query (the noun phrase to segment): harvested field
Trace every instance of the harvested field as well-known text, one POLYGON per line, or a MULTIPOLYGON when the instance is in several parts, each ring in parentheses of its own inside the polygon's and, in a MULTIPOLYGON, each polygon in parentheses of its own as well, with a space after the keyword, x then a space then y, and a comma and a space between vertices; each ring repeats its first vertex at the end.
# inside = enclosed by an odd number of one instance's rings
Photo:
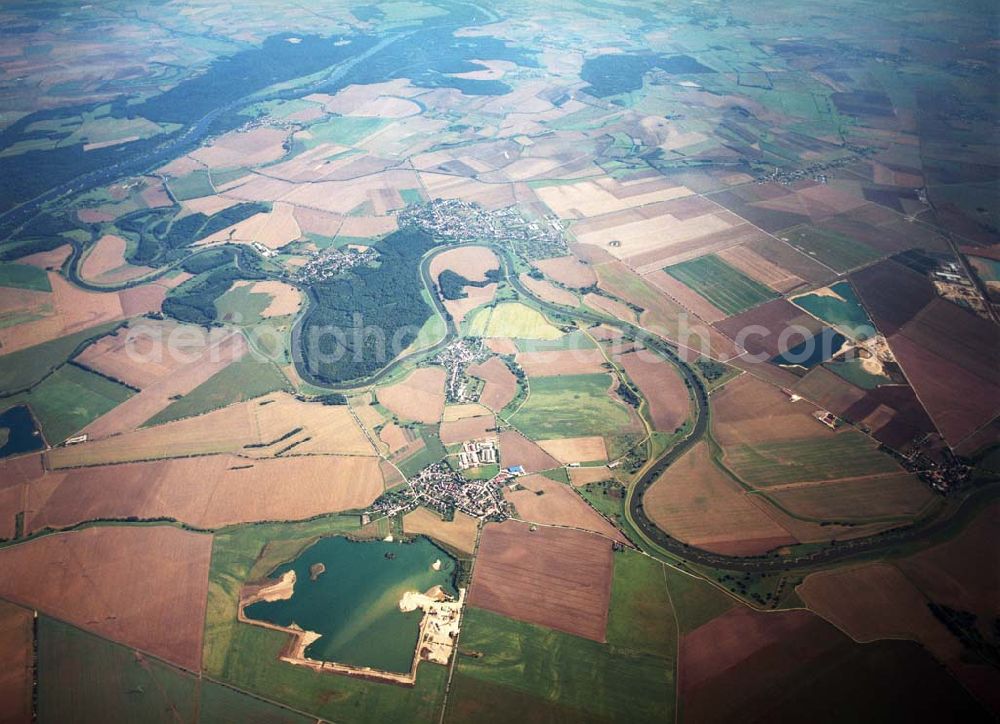
POLYGON ((479 521, 459 511, 455 513, 454 519, 450 521, 444 521, 438 514, 423 507, 418 508, 403 517, 403 530, 406 535, 426 535, 459 551, 470 554, 474 552, 477 538, 479 521))
POLYGON ((560 463, 536 444, 514 430, 507 430, 499 435, 499 448, 501 463, 504 467, 521 466, 529 473, 560 467, 560 463))
POLYGON ((497 284, 489 284, 482 287, 467 286, 463 288, 467 296, 461 299, 453 300, 443 300, 444 306, 452 317, 456 325, 461 325, 468 314, 477 308, 489 303, 494 299, 497 289, 497 284))
POLYGON ((378 432, 378 437, 385 445, 388 449, 388 454, 394 454, 405 447, 416 439, 408 430, 397 425, 393 422, 389 422, 378 432))
POLYGON ((707 444, 702 442, 683 455, 645 492, 643 503, 646 512, 657 525, 672 536, 687 543, 720 553, 735 555, 757 555, 797 541, 786 530, 771 519, 748 499, 748 494, 712 462, 707 444))
POLYGON ((906 473, 896 473, 883 476, 817 483, 768 486, 767 496, 796 516, 817 520, 860 521, 889 517, 911 518, 921 513, 935 499, 935 495, 927 485, 914 475, 906 473))
POLYGON ((207 335, 201 328, 176 323, 172 321, 141 320, 111 335, 104 337, 87 347, 74 359, 79 364, 138 389, 143 389, 176 372, 200 358, 210 344, 216 344, 227 335, 220 330, 207 335))
POLYGON ((595 348, 534 352, 524 352, 517 354, 516 361, 528 377, 543 377, 565 375, 599 373, 606 372, 607 363, 601 350, 595 348))
POLYGON ((607 481, 614 478, 612 471, 605 466, 597 466, 593 467, 583 467, 569 468, 568 472, 571 483, 575 486, 582 486, 590 483, 607 481))
POLYGON ((55 270, 61 268, 63 264, 72 252, 72 247, 68 244, 46 251, 44 251, 22 257, 18 259, 18 263, 31 265, 42 269, 51 270, 55 270))
POLYGON ((0 720, 6 724, 15 724, 32 721, 34 667, 35 663, 34 646, 34 613, 30 610, 0 600, 0 650, 4 663, 4 670, 0 675, 0 699, 3 703, 4 710, 0 715, 0 720))
POLYGON ((710 301, 689 286, 672 276, 663 270, 657 269, 645 275, 645 279, 669 297, 709 324, 718 321, 729 315, 717 307, 710 301))
POLYGON ((580 289, 593 285, 597 282, 597 277, 591 265, 582 261, 577 256, 569 255, 567 256, 533 261, 532 265, 539 269, 547 276, 565 286, 580 289))
POLYGON ((487 247, 477 246, 464 246, 438 253, 431 262, 429 272, 432 279, 436 280, 444 270, 449 269, 474 282, 486 280, 486 272, 499 269, 499 261, 494 252, 487 247))
POLYGON ((692 195, 686 187, 673 185, 663 177, 640 185, 628 187, 612 178, 606 177, 595 180, 588 180, 570 184, 547 186, 535 190, 538 196, 559 217, 565 219, 577 219, 591 217, 692 195))
MULTIPOLYGON (((84 291, 74 286, 62 276, 55 273, 49 273, 48 277, 52 288, 51 294, 46 295, 45 300, 48 310, 42 317, 11 326, 0 328, 0 353, 6 354, 106 323, 121 320, 126 316, 119 293, 97 293, 84 291)), ((18 298, 28 293, 23 290, 13 290, 18 298)))
POLYGON ((254 282, 250 290, 253 294, 268 294, 271 298, 271 303, 260 313, 263 318, 278 317, 297 313, 302 306, 302 294, 298 289, 288 284, 276 281, 254 282))
POLYGON ((194 671, 200 670, 202 633, 204 623, 212 537, 167 526, 117 526, 92 528, 49 536, 0 550, 0 562, 6 574, 0 581, 0 596, 37 609, 102 636, 151 653, 194 671))
POLYGON ((568 485, 550 479, 539 473, 518 478, 517 483, 525 489, 516 491, 504 490, 504 497, 514 505, 519 519, 533 523, 560 526, 591 531, 626 544, 627 540, 615 527, 592 508, 568 485))
POLYGON ((246 131, 233 131, 213 140, 210 144, 191 152, 190 157, 212 168, 251 167, 278 160, 285 154, 283 143, 288 134, 286 130, 276 128, 261 127, 246 131))
POLYGON ((380 403, 403 419, 427 423, 432 423, 440 421, 444 410, 445 396, 444 388, 446 372, 441 367, 417 369, 401 382, 378 390, 377 396, 380 403))
POLYGON ((584 296, 583 300, 586 305, 600 312, 604 312, 614 318, 619 319, 634 324, 638 322, 637 315, 634 310, 625 304, 616 300, 594 293, 590 293, 584 296))
POLYGON ((346 407, 302 402, 285 393, 274 393, 266 397, 236 404, 205 414, 50 451, 46 454, 52 469, 236 452, 257 457, 270 457, 283 448, 294 444, 291 454, 324 454, 373 455, 371 444, 346 407), (297 427, 302 429, 289 436, 297 427))
POLYGON ((64 528, 90 519, 169 518, 206 530, 241 523, 274 520, 300 520, 331 512, 367 507, 383 492, 383 479, 375 457, 313 455, 252 460, 229 455, 212 456, 74 469, 63 472, 51 472, 28 485, 27 528, 33 532, 47 527, 64 528))
POLYGON ((865 391, 851 384, 825 367, 818 366, 813 369, 793 388, 794 392, 841 417, 856 403, 865 397, 865 391))
POLYGON ((259 243, 270 249, 277 249, 301 237, 302 233, 294 217, 294 205, 280 201, 274 203, 271 211, 256 214, 243 221, 221 230, 198 242, 197 246, 203 246, 230 242, 259 243))
POLYGON ((512 339, 508 338, 492 338, 484 340, 487 347, 496 354, 503 355, 512 355, 518 353, 518 348, 512 339))
POLYGON ((87 281, 97 284, 105 284, 109 285, 118 284, 140 277, 153 271, 151 267, 129 265, 125 259, 125 255, 127 244, 126 240, 118 236, 110 235, 105 235, 98 240, 85 258, 80 268, 80 276, 87 281))
POLYGON ((807 283, 806 280, 761 255, 748 244, 722 250, 717 255, 724 261, 740 272, 782 294, 789 292, 807 283))
POLYGON ((233 332, 207 347, 193 360, 177 367, 169 374, 147 385, 137 394, 87 425, 83 430, 92 439, 98 439, 137 428, 171 403, 173 399, 187 394, 233 362, 243 357, 248 351, 247 342, 241 333, 233 332))
POLYGON ((680 375, 674 366, 649 350, 642 350, 618 356, 616 360, 622 366, 628 376, 638 387, 640 392, 648 403, 650 416, 656 429, 665 432, 673 432, 684 423, 690 413, 690 404, 689 393, 680 375))
POLYGON ((456 422, 471 417, 476 417, 493 414, 488 408, 478 403, 467 403, 465 404, 450 404, 445 406, 443 417, 443 422, 456 422))
POLYGON ((519 276, 520 282, 533 294, 544 301, 556 304, 559 304, 575 308, 579 304, 576 295, 545 280, 537 280, 525 273, 519 276))
POLYGON ((487 438, 495 438, 497 433, 495 432, 496 420, 493 415, 473 417, 451 422, 442 422, 440 430, 440 441, 445 445, 459 444, 468 441, 487 438))
POLYGON ((521 620, 598 641, 605 640, 610 599, 613 556, 610 541, 594 534, 571 530, 541 527, 531 532, 529 525, 513 521, 489 525, 484 528, 468 604, 521 620))
POLYGON ((469 374, 486 381, 479 402, 497 413, 513 400, 517 393, 517 382, 515 377, 501 359, 493 357, 485 362, 469 367, 469 374))
POLYGON ((163 280, 129 288, 118 293, 124 317, 132 317, 160 311, 168 290, 184 281, 183 276, 179 275, 171 280, 163 280))
POLYGON ((550 455, 564 464, 603 461, 609 459, 603 436, 590 436, 585 437, 545 440, 539 440, 537 444, 550 455))

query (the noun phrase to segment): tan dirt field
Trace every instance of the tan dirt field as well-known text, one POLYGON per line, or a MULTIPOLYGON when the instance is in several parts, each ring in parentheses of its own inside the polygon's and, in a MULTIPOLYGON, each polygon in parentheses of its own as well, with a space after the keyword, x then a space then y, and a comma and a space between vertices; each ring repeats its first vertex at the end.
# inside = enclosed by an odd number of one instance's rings
POLYGON ((434 257, 429 268, 429 272, 432 279, 437 280, 441 273, 447 269, 457 273, 471 281, 485 281, 487 271, 499 269, 499 261, 494 252, 486 247, 478 246, 465 246, 443 252, 434 257))
POLYGON ((485 362, 469 367, 468 373, 486 382, 480 398, 480 403, 494 411, 498 412, 514 399, 517 393, 517 382, 513 374, 499 358, 493 357, 485 362))
POLYGON ((525 470, 530 473, 561 467, 560 463, 536 444, 514 430, 508 430, 501 433, 499 439, 499 448, 502 467, 523 466, 525 470))
POLYGON ((717 308, 706 299, 689 287, 659 268, 645 275, 646 280, 676 302, 710 324, 723 319, 728 315, 717 308))
POLYGON ((614 479, 614 476, 611 470, 605 466, 596 466, 594 467, 587 467, 569 468, 568 472, 571 483, 575 486, 581 486, 596 482, 601 482, 614 479))
POLYGON ((875 534, 898 526, 899 522, 888 520, 877 522, 846 525, 815 522, 795 518, 785 513, 760 495, 748 495, 747 499, 763 513, 784 529, 800 543, 828 542, 832 540, 849 540, 875 534))
POLYGON ((473 440, 488 438, 496 438, 497 434, 495 430, 496 420, 492 414, 487 416, 473 417, 451 422, 442 422, 440 430, 440 438, 443 444, 448 445, 458 444, 473 440))
POLYGON ((0 596, 33 608, 120 643, 146 651, 194 671, 200 670, 212 537, 167 526, 150 527, 116 526, 98 527, 44 537, 0 550, 0 565, 7 574, 0 579, 0 596))
POLYGON ((247 131, 234 131, 221 136, 210 144, 190 153, 190 157, 212 168, 250 167, 278 160, 285 154, 282 145, 289 131, 275 128, 260 127, 247 131))
POLYGON ((28 529, 34 531, 47 527, 62 528, 95 518, 171 518, 199 528, 213 529, 229 525, 266 520, 299 520, 330 512, 367 507, 383 492, 383 480, 376 457, 314 455, 253 460, 227 455, 83 468, 49 473, 28 485, 28 529))
POLYGON ((397 230, 398 224, 394 216, 367 216, 363 217, 349 216, 344 219, 339 231, 339 236, 360 237, 375 237, 385 235, 397 230))
POLYGON ((270 212, 257 214, 245 220, 224 229, 197 242, 196 246, 203 246, 229 242, 259 243, 271 249, 277 249, 301 237, 302 233, 294 217, 294 208, 291 204, 276 200, 270 212))
POLYGON ((488 209, 499 209, 508 207, 514 204, 516 200, 511 185, 481 183, 471 179, 436 173, 419 173, 420 183, 425 187, 428 195, 433 198, 452 199, 459 199, 472 203, 477 203, 488 209))
POLYGON ((82 365, 134 387, 143 389, 199 359, 209 345, 216 343, 227 334, 221 329, 206 335, 201 328, 181 324, 168 320, 143 320, 131 322, 129 326, 97 341, 86 348, 75 360, 82 365))
POLYGON ((534 261, 533 265, 554 280, 568 287, 580 289, 593 285, 597 282, 597 277, 591 265, 582 261, 573 254, 561 257, 534 261))
POLYGON ((220 195, 210 195, 212 196, 201 197, 190 199, 180 202, 185 213, 183 215, 191 213, 201 213, 207 215, 212 215, 237 204, 237 200, 228 198, 220 195))
POLYGON ((55 448, 47 453, 49 464, 52 469, 237 452, 252 457, 270 457, 283 447, 301 441, 289 454, 315 454, 374 455, 371 444, 346 407, 300 402, 285 393, 276 393, 262 398, 232 405, 209 413, 63 448, 55 448), (304 429, 279 443, 273 442, 299 426, 304 429), (255 448, 244 448, 247 444, 262 445, 255 448))
POLYGON ((630 307, 616 300, 612 299, 593 293, 589 293, 583 298, 586 305, 600 312, 604 312, 614 318, 619 319, 634 324, 638 322, 637 315, 630 307))
POLYGON ((874 518, 898 516, 915 516, 927 507, 936 497, 928 486, 916 476, 903 472, 883 476, 816 483, 777 485, 768 488, 768 496, 795 515, 820 520, 869 520, 874 518))
POLYGON ((118 236, 106 235, 100 238, 85 258, 80 268, 80 274, 83 279, 98 284, 116 284, 138 278, 153 271, 153 268, 144 266, 134 266, 127 263, 124 256, 126 251, 127 244, 126 240, 118 236))
POLYGON ((278 317, 297 313, 302 306, 302 294, 297 288, 279 281, 262 281, 252 284, 251 293, 261 293, 271 295, 272 301, 260 315, 265 318, 278 317))
POLYGON ((675 186, 665 179, 647 183, 637 189, 626 189, 624 185, 609 177, 583 181, 573 184, 548 186, 536 189, 536 193, 555 214, 563 219, 577 219, 597 216, 691 195, 692 191, 682 186, 675 186))
POLYGON ((4 487, 0 487, 0 538, 11 540, 16 537, 16 516, 24 510, 24 485, 19 483, 4 481, 4 487))
POLYGON ((43 269, 51 270, 61 268, 63 264, 72 252, 72 248, 69 244, 47 251, 39 252, 18 259, 18 263, 27 264, 43 269))
POLYGON ((178 395, 187 394, 233 362, 242 358, 248 351, 247 342, 241 333, 235 332, 224 337, 206 348, 192 361, 176 368, 169 374, 146 386, 140 392, 89 424, 82 430, 93 440, 136 429, 165 407, 178 395))
POLYGON ((444 305, 453 318, 456 325, 461 325, 467 315, 475 309, 494 300, 497 289, 497 284, 489 284, 483 287, 464 286, 467 297, 456 300, 443 300, 444 305))
POLYGON ((537 444, 550 455, 565 464, 591 462, 608 460, 608 455, 604 439, 598 436, 545 440, 540 440, 537 444))
POLYGON ((780 293, 786 293, 806 283, 804 279, 770 261, 759 254, 748 246, 735 246, 718 252, 719 257, 745 275, 766 285, 780 293))
POLYGON ((537 280, 524 273, 519 276, 519 280, 531 293, 545 301, 575 308, 579 304, 577 296, 570 292, 557 286, 546 280, 537 280))
POLYGON ((592 508, 567 485, 551 480, 540 474, 519 477, 517 482, 526 489, 516 491, 504 490, 504 497, 515 506, 518 518, 526 522, 560 526, 591 531, 627 544, 627 540, 615 527, 592 508))
POLYGON ((726 385, 713 396, 713 431, 720 444, 724 446, 782 440, 819 438, 836 434, 812 417, 815 407, 803 400, 792 402, 789 397, 779 389, 750 375, 742 375, 726 385))
POLYGON ((521 620, 601 642, 605 641, 613 564, 611 541, 591 533, 540 526, 532 532, 529 525, 512 520, 499 524, 488 524, 483 531, 468 604, 521 620))
POLYGON ((712 462, 707 443, 701 442, 678 459, 645 493, 643 503, 647 513, 657 526, 683 542, 720 553, 750 555, 760 554, 796 541, 786 530, 772 520, 751 502, 745 492, 712 462))
POLYGON ((516 361, 528 377, 540 377, 598 373, 607 372, 605 358, 600 349, 592 348, 521 353, 517 354, 516 361))
POLYGON ((0 329, 0 354, 6 354, 29 347, 105 323, 123 319, 125 315, 119 293, 98 293, 81 290, 56 273, 48 273, 53 292, 47 296, 52 312, 44 318, 0 329))
POLYGON ((153 282, 123 290, 118 293, 122 311, 124 317, 133 317, 153 312, 159 312, 168 290, 172 288, 183 281, 184 277, 179 275, 172 280, 165 280, 153 282))
POLYGON ((35 657, 34 652, 34 615, 31 610, 0 601, 0 653, 3 657, 4 670, 0 675, 0 699, 4 704, 4 710, 0 715, 0 722, 7 724, 15 724, 32 721, 32 711, 35 657))
POLYGON ((690 405, 689 394, 682 378, 671 364, 648 350, 643 350, 617 356, 616 361, 621 364, 629 378, 638 386, 641 393, 648 402, 650 415, 656 429, 665 432, 674 432, 690 415, 690 405))
POLYGON ((392 422, 389 422, 379 431, 378 436, 388 449, 388 454, 393 454, 407 446, 413 439, 412 435, 407 434, 408 431, 392 422))
POLYGON ((401 382, 378 390, 377 395, 379 402, 404 420, 413 420, 426 423, 439 422, 442 416, 445 400, 444 386, 446 373, 441 367, 417 369, 401 382))
POLYGON ((517 354, 518 350, 512 339, 508 338, 489 338, 484 340, 487 347, 496 354, 503 355, 513 355, 517 354))
POLYGON ((467 403, 465 404, 451 404, 445 406, 443 417, 443 422, 456 422, 471 417, 475 417, 492 414, 491 410, 477 403, 467 403))
POLYGON ((312 233, 332 238, 337 235, 344 220, 344 216, 302 206, 297 206, 294 212, 295 218, 303 233, 312 233))
POLYGON ((478 528, 478 520, 459 511, 455 511, 455 518, 451 521, 443 521, 438 514, 423 507, 418 508, 403 517, 403 530, 406 535, 426 535, 462 552, 471 554, 475 550, 478 528))

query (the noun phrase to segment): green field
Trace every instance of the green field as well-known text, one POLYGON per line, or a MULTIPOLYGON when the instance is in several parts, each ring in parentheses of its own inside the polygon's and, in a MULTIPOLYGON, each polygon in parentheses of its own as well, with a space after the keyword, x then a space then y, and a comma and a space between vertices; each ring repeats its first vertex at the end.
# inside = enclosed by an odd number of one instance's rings
POLYGON ((421 425, 420 434, 426 445, 413 455, 399 462, 397 467, 408 477, 414 475, 427 466, 440 461, 447 456, 447 451, 441 442, 439 435, 439 425, 421 425))
POLYGON ((586 485, 576 488, 577 492, 598 511, 616 521, 620 521, 624 515, 624 487, 616 481, 610 480, 609 481, 590 483, 586 485))
POLYGON ((373 722, 435 721, 442 701, 447 673, 446 667, 426 663, 419 666, 416 686, 409 688, 320 673, 280 662, 278 657, 287 640, 285 634, 236 621, 236 612, 240 588, 246 581, 261 578, 276 566, 292 557, 320 536, 344 533, 357 537, 384 537, 387 531, 378 527, 360 530, 358 516, 333 516, 298 524, 263 524, 227 529, 216 535, 213 546, 205 634, 203 666, 207 674, 238 687, 332 721, 373 722))
POLYGON ((672 721, 674 710, 673 660, 629 650, 506 618, 480 609, 467 608, 460 643, 460 653, 446 713, 446 721, 461 722, 477 720, 504 722, 513 720, 508 705, 531 721, 672 721))
POLYGON ((849 430, 833 436, 811 439, 763 443, 755 445, 737 445, 726 448, 724 464, 748 484, 760 487, 784 483, 817 480, 829 480, 881 473, 899 472, 900 468, 889 456, 878 451, 876 444, 860 432, 849 430))
POLYGON ((52 290, 47 273, 42 269, 28 264, 2 263, 0 267, 0 287, 11 287, 44 292, 51 292, 52 290))
POLYGON ((204 170, 197 170, 185 176, 170 179, 168 183, 171 194, 179 201, 208 196, 216 193, 208 171, 204 170))
POLYGON ((556 340, 563 336, 562 332, 548 322, 540 312, 523 304, 510 302, 498 304, 494 307, 484 307, 476 310, 464 325, 467 331, 466 336, 485 337, 504 337, 543 340, 556 340))
POLYGON ((839 272, 845 272, 868 263, 882 256, 881 252, 865 244, 838 233, 812 226, 800 226, 783 232, 779 236, 801 251, 839 272))
POLYGON ((155 425, 204 413, 280 390, 290 391, 290 385, 280 371, 272 362, 260 359, 251 352, 218 372, 179 400, 175 401, 145 422, 144 426, 155 425))
POLYGON ((257 324, 263 320, 262 314, 273 300, 269 294, 251 292, 252 284, 245 284, 241 286, 234 286, 214 302, 220 321, 246 326, 257 324))
POLYGON ((667 570, 659 561, 632 551, 623 551, 615 556, 612 595, 608 621, 607 638, 609 645, 636 652, 642 652, 673 661, 677 651, 677 625, 668 589, 667 570))
POLYGON ((348 116, 339 116, 308 126, 309 139, 302 139, 306 148, 312 148, 323 143, 333 143, 349 147, 393 121, 374 117, 348 116))
POLYGON ((534 440, 610 434, 615 434, 631 427, 632 418, 624 404, 613 399, 609 391, 612 381, 611 376, 606 374, 587 374, 536 378, 530 381, 527 400, 509 420, 526 436, 534 440))
POLYGON ((778 294, 766 286, 746 276, 714 255, 708 255, 667 267, 664 271, 702 296, 720 310, 728 315, 740 313, 771 299, 776 298, 778 294))
POLYGON ((526 339, 520 338, 514 339, 515 345, 520 352, 537 352, 588 349, 594 348, 596 344, 583 331, 577 330, 563 335, 555 339, 526 339))
POLYGON ((122 323, 108 323, 32 347, 0 356, 0 396, 23 390, 35 384, 53 369, 66 361, 78 348, 82 349, 88 342, 113 332, 122 323))
POLYGON ((863 368, 863 361, 859 357, 848 360, 838 361, 829 361, 823 364, 828 369, 845 380, 864 389, 873 389, 881 385, 892 383, 892 379, 886 375, 874 374, 863 368))
POLYGON ((5 401, 13 404, 24 403, 29 404, 48 443, 53 445, 61 442, 118 405, 134 394, 132 390, 120 384, 74 365, 67 364, 61 367, 28 393, 23 393, 5 401))
POLYGON ((738 604, 727 595, 702 579, 667 568, 667 579, 670 595, 679 629, 683 635, 691 632, 719 616, 738 604))
POLYGON ((313 720, 206 680, 198 682, 193 675, 152 658, 145 657, 124 646, 103 639, 47 617, 40 617, 38 627, 38 722, 203 722, 207 724, 223 721, 291 723, 308 722, 313 720))

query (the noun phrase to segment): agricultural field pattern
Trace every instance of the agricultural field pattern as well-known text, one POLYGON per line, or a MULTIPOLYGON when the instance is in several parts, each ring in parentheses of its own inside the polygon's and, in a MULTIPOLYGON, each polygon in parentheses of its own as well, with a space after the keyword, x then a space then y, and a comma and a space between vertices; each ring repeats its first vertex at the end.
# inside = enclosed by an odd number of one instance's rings
POLYGON ((98 722, 481 723, 992 722, 1000 715, 1000 9, 986 1, 762 0, 175 0, 7 1, 0 5, 0 649, 0 724, 98 722))

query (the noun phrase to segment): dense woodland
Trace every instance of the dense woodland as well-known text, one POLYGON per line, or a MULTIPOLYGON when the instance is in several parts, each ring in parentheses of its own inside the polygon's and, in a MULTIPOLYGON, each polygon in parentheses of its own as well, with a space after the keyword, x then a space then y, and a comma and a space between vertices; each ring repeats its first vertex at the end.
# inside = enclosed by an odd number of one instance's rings
POLYGON ((371 374, 385 365, 393 355, 410 344, 432 312, 422 295, 423 285, 419 269, 421 257, 435 245, 430 235, 416 229, 402 229, 386 237, 377 244, 380 262, 378 267, 357 267, 346 275, 316 284, 310 289, 313 303, 302 327, 302 356, 306 367, 313 376, 326 383, 338 383, 371 374), (382 349, 383 342, 387 348, 398 333, 399 349, 382 349), (365 333, 365 329, 378 329, 377 333, 365 333))

